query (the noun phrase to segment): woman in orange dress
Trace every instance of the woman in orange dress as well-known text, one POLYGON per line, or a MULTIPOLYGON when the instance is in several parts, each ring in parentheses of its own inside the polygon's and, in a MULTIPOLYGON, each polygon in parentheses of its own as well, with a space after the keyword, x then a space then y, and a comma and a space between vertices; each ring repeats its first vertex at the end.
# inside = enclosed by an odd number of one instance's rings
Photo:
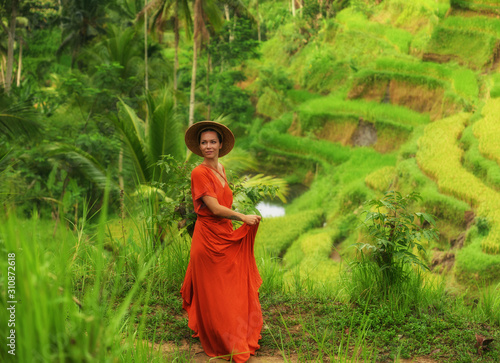
POLYGON ((186 132, 185 138, 186 144, 191 151, 205 159, 191 173, 191 189, 193 202, 197 218, 191 244, 190 259, 181 292, 183 300, 183 307, 188 314, 190 328, 199 339, 206 354, 212 357, 222 357, 238 363, 247 361, 260 347, 258 343, 263 323, 258 291, 262 281, 257 268, 254 255, 254 240, 261 217, 257 215, 244 215, 231 209, 233 200, 232 192, 229 187, 223 166, 217 160, 228 153, 234 145, 234 135, 225 125, 211 121, 204 121, 193 124, 186 132), (231 220, 237 220, 245 223, 239 228, 234 230, 231 220))

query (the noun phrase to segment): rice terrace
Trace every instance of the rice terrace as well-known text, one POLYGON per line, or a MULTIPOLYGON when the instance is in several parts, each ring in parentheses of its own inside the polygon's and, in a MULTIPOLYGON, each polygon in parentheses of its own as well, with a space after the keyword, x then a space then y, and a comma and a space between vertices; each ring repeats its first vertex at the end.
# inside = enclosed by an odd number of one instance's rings
MULTIPOLYGON (((0 0, 0 276, 0 362, 233 362, 233 355, 209 357, 189 326, 180 291, 187 271, 196 216, 191 191, 191 170, 204 160, 186 148, 185 131, 199 121, 212 120, 230 127, 236 140, 233 150, 221 159, 233 197, 233 210, 246 215, 262 214, 261 201, 283 211, 281 216, 262 216, 253 249, 262 284, 258 290, 263 320, 259 348, 248 362, 500 362, 500 0, 0 0)), ((244 222, 232 219, 235 229, 244 222)))

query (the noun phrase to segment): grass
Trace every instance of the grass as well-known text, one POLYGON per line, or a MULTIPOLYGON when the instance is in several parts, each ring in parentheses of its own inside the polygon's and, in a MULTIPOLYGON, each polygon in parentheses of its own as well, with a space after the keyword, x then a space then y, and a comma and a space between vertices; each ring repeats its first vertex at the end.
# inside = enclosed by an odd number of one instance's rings
POLYGON ((473 69, 481 69, 491 64, 497 44, 497 38, 489 34, 466 29, 454 29, 445 27, 440 25, 434 30, 426 52, 432 54, 436 54, 444 57, 443 60, 456 60, 461 64, 465 65, 473 69))
POLYGON ((476 122, 473 128, 474 134, 479 141, 479 151, 488 158, 494 161, 500 166, 500 143, 497 141, 500 140, 500 126, 498 122, 498 113, 500 110, 500 99, 489 99, 486 103, 482 110, 483 118, 476 122))
MULTIPOLYGON (((178 288, 180 280, 169 282, 168 276, 183 276, 189 245, 175 240, 156 254, 133 281, 124 285, 131 277, 127 261, 140 256, 145 245, 139 234, 125 237, 128 245, 136 246, 127 252, 123 250, 117 255, 104 249, 104 228, 80 225, 83 232, 79 234, 62 228, 52 238, 53 222, 35 219, 19 220, 3 218, 0 229, 2 255, 16 251, 17 298, 24 302, 17 305, 17 358, 21 361, 109 360, 155 362, 164 360, 186 362, 191 359, 191 353, 180 346, 185 342, 192 347, 198 344, 192 337, 182 312, 178 288), (160 348, 166 342, 178 347, 164 353, 160 348)), ((265 284, 272 284, 260 291, 265 323, 259 356, 282 354, 287 360, 383 361, 432 354, 433 358, 442 361, 456 361, 475 356, 473 334, 477 332, 499 340, 500 334, 496 312, 500 295, 493 287, 477 296, 480 312, 472 313, 466 302, 435 289, 425 290, 416 310, 402 308, 396 297, 382 304, 353 304, 344 299, 340 289, 339 275, 332 275, 322 268, 334 237, 328 230, 319 230, 301 238, 301 245, 308 267, 302 271, 321 272, 331 284, 316 284, 302 273, 294 277, 302 289, 288 289, 287 284, 271 285, 286 274, 277 261, 267 260, 274 268, 259 266, 265 284), (315 242, 324 239, 324 246, 315 242)), ((500 349, 494 344, 482 357, 483 361, 494 361, 500 349)), ((6 270, 7 258, 1 258, 1 269, 6 270)), ((4 346, 0 352, 1 356, 10 361, 4 346)), ((3 330, 7 325, 3 313, 0 322, 3 330)))
POLYGON ((292 214, 288 214, 284 216, 264 220, 259 228, 259 233, 256 240, 256 248, 258 252, 257 257, 268 255, 275 257, 282 256, 294 241, 309 230, 321 226, 323 222, 324 218, 323 214, 321 210, 311 210, 292 214))
POLYGON ((452 7, 462 9, 466 9, 477 12, 481 13, 492 14, 500 14, 500 3, 496 0, 451 0, 450 3, 452 7))
POLYGON ((484 16, 466 17, 453 16, 449 16, 442 21, 440 25, 450 28, 459 29, 468 29, 481 32, 487 33, 496 37, 496 38, 500 38, 500 20, 493 18, 484 16))
POLYGON ((381 58, 376 60, 375 65, 375 69, 383 71, 390 71, 399 74, 419 75, 421 78, 420 83, 427 84, 426 78, 432 77, 431 84, 435 82, 433 79, 437 79, 447 81, 443 86, 452 87, 452 90, 462 97, 464 97, 471 101, 477 101, 479 90, 478 82, 475 73, 471 70, 463 67, 427 62, 408 61, 400 59, 388 58, 381 58))
POLYGON ((500 191, 500 166, 493 160, 484 157, 479 150, 479 142, 475 137, 473 133, 473 126, 469 126, 464 131, 461 140, 465 151, 464 156, 464 166, 480 179, 484 181, 485 184, 498 191, 500 191))
POLYGON ((426 127, 424 135, 419 141, 419 150, 417 154, 417 160, 420 168, 435 179, 440 190, 468 203, 477 209, 477 214, 487 217, 491 222, 492 227, 489 234, 482 242, 483 251, 491 253, 500 253, 500 212, 497 207, 500 203, 500 194, 488 187, 479 179, 464 168, 461 162, 463 152, 457 144, 457 138, 461 135, 470 116, 466 114, 461 114, 434 123, 426 127))

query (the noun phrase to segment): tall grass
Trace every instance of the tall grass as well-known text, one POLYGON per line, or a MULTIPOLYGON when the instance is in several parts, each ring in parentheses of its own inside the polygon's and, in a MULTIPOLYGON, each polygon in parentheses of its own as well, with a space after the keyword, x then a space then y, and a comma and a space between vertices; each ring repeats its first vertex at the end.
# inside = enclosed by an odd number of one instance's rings
MULTIPOLYGON (((189 252, 189 246, 176 239, 167 246, 155 245, 154 233, 151 233, 151 218, 138 218, 135 222, 138 227, 124 232, 121 225, 116 236, 105 236, 109 232, 106 206, 100 212, 99 221, 90 222, 84 217, 79 219, 76 233, 60 227, 53 238, 53 222, 39 219, 36 215, 30 220, 19 220, 12 212, 0 222, 1 269, 7 272, 7 253, 16 254, 16 351, 15 358, 7 353, 6 346, 0 347, 0 354, 7 361, 34 362, 55 362, 78 361, 85 362, 130 361, 153 362, 162 360, 160 352, 145 341, 152 338, 146 328, 147 312, 152 301, 163 301, 169 291, 179 291, 189 252)), ((1 307, 6 309, 6 286, 3 278, 0 282, 2 294, 1 307)), ((6 334, 7 322, 2 313, 0 319, 2 334, 6 334)), ((151 217, 151 209, 146 208, 143 212, 147 216, 151 217)))
MULTIPOLYGON (((15 298, 16 302, 16 356, 8 355, 4 344, 1 349, 1 356, 8 361, 32 362, 101 361, 111 361, 116 359, 150 361, 151 353, 149 349, 138 347, 134 350, 124 349, 122 342, 127 342, 132 347, 136 336, 141 336, 141 331, 133 324, 141 305, 148 302, 150 284, 146 283, 143 294, 138 294, 153 260, 148 261, 141 269, 136 281, 122 298, 118 299, 125 260, 107 259, 103 241, 103 227, 99 228, 95 239, 91 241, 78 241, 74 234, 61 228, 54 240, 51 235, 52 223, 38 219, 36 215, 29 221, 19 220, 12 214, 0 224, 0 234, 2 249, 1 269, 7 271, 7 253, 15 253, 16 281, 15 298), (82 291, 75 291, 74 271, 85 258, 92 269, 92 279, 81 285, 82 291), (80 244, 88 244, 88 248, 83 248, 80 244)), ((6 285, 2 278, 2 308, 6 309, 6 285)), ((7 323, 4 313, 0 319, 2 334, 6 333, 7 323)), ((106 211, 103 211, 101 222, 106 218, 106 211)))

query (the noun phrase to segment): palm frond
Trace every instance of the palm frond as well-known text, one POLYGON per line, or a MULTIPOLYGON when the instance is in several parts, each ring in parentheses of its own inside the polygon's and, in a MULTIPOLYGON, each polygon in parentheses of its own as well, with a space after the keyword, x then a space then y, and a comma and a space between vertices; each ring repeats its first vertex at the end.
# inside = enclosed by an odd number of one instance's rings
MULTIPOLYGON (((106 171, 98 161, 93 156, 77 147, 69 144, 61 143, 53 143, 49 145, 46 145, 42 150, 46 152, 48 156, 64 160, 70 163, 72 167, 78 170, 89 180, 96 184, 98 186, 103 189, 108 185, 108 176, 106 171)), ((115 191, 119 191, 119 186, 115 183, 111 183, 111 188, 115 191)))
POLYGON ((149 114, 147 136, 149 140, 148 146, 151 160, 160 160, 161 156, 169 154, 177 159, 181 159, 185 152, 183 140, 182 126, 180 120, 175 111, 173 97, 168 90, 162 90, 155 98, 149 93, 146 98, 148 106, 149 114))
POLYGON ((32 106, 22 103, 17 103, 5 95, 0 94, 0 134, 4 134, 10 139, 14 139, 20 136, 24 135, 29 137, 33 137, 40 134, 41 126, 36 119, 36 114, 32 106))
POLYGON ((255 171, 257 168, 257 162, 251 154, 244 150, 240 148, 233 148, 233 150, 228 154, 221 159, 221 162, 224 166, 226 170, 230 170, 238 174, 247 171, 255 171))
POLYGON ((120 100, 117 105, 118 109, 118 117, 110 119, 121 133, 124 141, 128 148, 136 170, 140 182, 144 182, 150 180, 149 166, 151 165, 151 161, 148 155, 145 144, 145 135, 144 122, 140 120, 134 110, 120 100))
POLYGON ((258 174, 253 176, 246 178, 243 183, 242 183, 244 187, 265 186, 278 188, 276 195, 283 203, 286 203, 286 196, 289 191, 288 183, 283 179, 262 174, 258 174))

